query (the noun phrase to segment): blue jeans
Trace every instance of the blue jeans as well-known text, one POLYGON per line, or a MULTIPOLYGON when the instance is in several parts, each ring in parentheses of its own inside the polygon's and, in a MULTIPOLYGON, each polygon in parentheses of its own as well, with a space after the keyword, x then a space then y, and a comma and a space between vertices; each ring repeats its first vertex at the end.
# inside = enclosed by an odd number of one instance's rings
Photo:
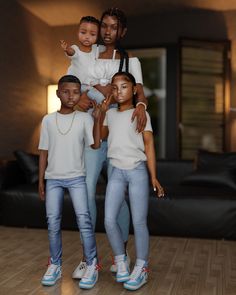
POLYGON ((149 180, 146 163, 142 161, 136 168, 128 170, 120 169, 114 167, 108 182, 105 203, 105 226, 109 241, 113 250, 115 256, 125 254, 125 250, 120 228, 117 222, 117 217, 125 197, 126 188, 128 187, 129 197, 134 230, 136 253, 137 259, 145 260, 147 264, 149 249, 149 234, 147 226, 148 203, 149 191, 149 180))
POLYGON ((88 208, 87 196, 87 192, 85 180, 84 176, 74 178, 70 179, 48 179, 46 182, 46 209, 48 228, 49 245, 50 249, 51 262, 54 264, 61 265, 62 261, 62 246, 61 229, 62 209, 64 194, 64 189, 68 189, 72 202, 76 217, 77 224, 84 242, 83 244, 86 261, 89 265, 93 262, 93 258, 97 256, 96 243, 94 233, 88 208))
MULTIPOLYGON (((86 180, 88 195, 88 204, 92 222, 94 230, 96 225, 96 218, 97 214, 96 207, 96 203, 95 199, 97 182, 101 171, 104 164, 107 163, 107 142, 103 141, 99 149, 95 150, 89 147, 85 149, 85 158, 86 176, 86 180)), ((130 218, 129 209, 126 201, 123 201, 119 212, 118 221, 120 227, 122 232, 122 236, 123 242, 128 240, 129 230, 130 218)), ((108 179, 110 176, 112 167, 108 163, 108 179)))

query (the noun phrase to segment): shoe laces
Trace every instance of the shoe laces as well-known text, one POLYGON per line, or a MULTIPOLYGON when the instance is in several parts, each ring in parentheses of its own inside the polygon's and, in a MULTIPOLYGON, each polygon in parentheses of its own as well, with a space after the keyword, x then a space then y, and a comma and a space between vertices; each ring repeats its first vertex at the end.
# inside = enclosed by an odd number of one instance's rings
POLYGON ((89 265, 87 265, 87 268, 85 273, 83 277, 84 278, 91 278, 92 274, 93 276, 94 270, 100 270, 101 268, 102 267, 98 264, 95 265, 93 264, 89 265))
POLYGON ((140 276, 142 272, 149 272, 149 269, 148 268, 136 265, 134 268, 134 269, 131 274, 130 277, 131 280, 135 280, 140 276))
POLYGON ((125 262, 126 261, 119 261, 118 263, 117 261, 117 266, 118 272, 126 272, 127 270, 127 266, 125 262))
POLYGON ((51 264, 48 266, 48 268, 45 275, 48 276, 54 275, 53 274, 57 268, 58 266, 59 265, 51 264))
POLYGON ((87 265, 86 266, 86 262, 82 261, 79 265, 79 270, 85 269, 87 265))

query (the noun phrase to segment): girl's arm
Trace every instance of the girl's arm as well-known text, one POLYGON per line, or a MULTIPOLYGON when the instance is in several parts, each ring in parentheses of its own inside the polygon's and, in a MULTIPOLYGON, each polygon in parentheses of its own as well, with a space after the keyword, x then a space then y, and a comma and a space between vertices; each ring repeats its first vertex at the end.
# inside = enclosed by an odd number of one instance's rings
POLYGON ((158 197, 163 197, 164 195, 164 191, 156 177, 156 158, 155 153, 154 142, 153 133, 150 131, 144 131, 143 133, 143 137, 145 149, 145 153, 147 157, 147 164, 150 175, 151 181, 154 191, 156 191, 158 197))
POLYGON ((75 54, 75 50, 69 45, 67 45, 69 44, 64 41, 66 40, 60 40, 60 43, 62 48, 66 53, 68 56, 73 56, 75 54))
POLYGON ((39 161, 39 183, 38 188, 39 196, 41 200, 45 200, 45 191, 44 178, 45 172, 47 165, 48 155, 48 151, 46 150, 40 150, 39 161))

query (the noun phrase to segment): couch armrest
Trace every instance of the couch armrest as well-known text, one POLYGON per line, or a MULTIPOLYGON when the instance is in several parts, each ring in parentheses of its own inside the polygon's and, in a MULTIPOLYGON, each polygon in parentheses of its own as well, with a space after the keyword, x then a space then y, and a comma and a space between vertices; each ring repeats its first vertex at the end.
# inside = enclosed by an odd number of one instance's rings
POLYGON ((26 181, 25 177, 16 160, 10 160, 12 161, 7 161, 7 162, 0 166, 0 190, 15 186, 22 183, 26 183, 26 181))

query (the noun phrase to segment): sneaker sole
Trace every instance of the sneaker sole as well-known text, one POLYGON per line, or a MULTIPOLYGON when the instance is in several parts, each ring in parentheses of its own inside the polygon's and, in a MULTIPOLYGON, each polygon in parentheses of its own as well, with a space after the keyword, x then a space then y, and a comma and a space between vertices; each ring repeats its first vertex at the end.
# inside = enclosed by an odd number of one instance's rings
POLYGON ((140 284, 137 286, 127 285, 129 284, 124 283, 124 285, 123 285, 125 289, 135 291, 133 290, 138 290, 140 288, 145 284, 147 283, 147 280, 144 281, 140 284))
POLYGON ((55 285, 57 281, 61 278, 61 274, 60 277, 59 275, 55 281, 50 281, 52 282, 48 281, 41 281, 41 284, 44 286, 51 286, 55 285))
POLYGON ((129 275, 126 276, 118 278, 116 278, 116 281, 119 283, 123 283, 129 280, 130 279, 129 275))
POLYGON ((79 283, 79 287, 82 289, 92 289, 95 285, 98 279, 98 277, 97 277, 94 283, 89 285, 90 284, 81 284, 81 282, 79 283))

